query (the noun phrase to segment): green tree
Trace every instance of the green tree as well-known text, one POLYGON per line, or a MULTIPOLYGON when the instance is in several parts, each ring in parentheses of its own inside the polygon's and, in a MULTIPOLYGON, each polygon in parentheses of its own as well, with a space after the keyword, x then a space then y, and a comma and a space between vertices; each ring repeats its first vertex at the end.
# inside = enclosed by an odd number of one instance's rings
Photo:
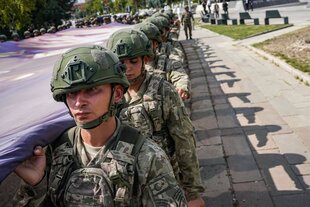
POLYGON ((64 19, 64 20, 68 19, 71 15, 71 9, 76 0, 6 0, 8 1, 0 0, 0 32, 9 35, 12 31, 16 31, 21 35, 31 24, 31 27, 39 29, 41 26, 45 26, 53 24, 57 25, 62 24, 61 20, 64 19))
POLYGON ((98 12, 102 13, 103 11, 103 1, 101 0, 93 0, 88 2, 87 2, 86 6, 86 10, 88 14, 94 14, 98 12))
POLYGON ((71 16, 72 11, 71 10, 76 0, 44 0, 46 1, 42 4, 37 4, 37 8, 36 9, 32 14, 33 24, 37 27, 45 26, 53 24, 58 25, 62 24, 62 20, 66 20, 70 18, 71 16))
POLYGON ((14 0, 6 1, 2 0, 1 2, 0 0, 0 25, 1 29, 8 29, 12 30, 17 31, 21 30, 24 26, 25 25, 30 24, 32 20, 32 13, 36 8, 37 3, 42 4, 40 3, 44 3, 45 0, 14 0))

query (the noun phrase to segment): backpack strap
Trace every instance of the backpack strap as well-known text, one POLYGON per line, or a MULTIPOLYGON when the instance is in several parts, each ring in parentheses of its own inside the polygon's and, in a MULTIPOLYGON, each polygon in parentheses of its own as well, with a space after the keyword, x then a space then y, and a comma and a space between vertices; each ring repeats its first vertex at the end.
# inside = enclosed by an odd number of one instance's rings
POLYGON ((153 87, 148 87, 146 91, 143 96, 143 100, 145 101, 152 100, 156 99, 158 95, 159 88, 164 80, 165 79, 159 76, 152 75, 150 79, 150 81, 148 85, 153 87))
POLYGON ((127 203, 131 206, 135 206, 140 202, 137 202, 139 197, 138 174, 136 167, 138 160, 138 155, 143 144, 146 138, 142 136, 139 131, 129 126, 125 125, 121 125, 120 132, 114 145, 113 150, 117 152, 120 157, 120 154, 123 158, 129 159, 132 166, 132 174, 124 180, 120 182, 118 181, 123 177, 117 175, 110 177, 112 182, 117 186, 117 190, 116 195, 114 201, 121 203, 127 203), (127 183, 124 187, 121 185, 127 183))
MULTIPOLYGON (((164 79, 161 77, 152 75, 149 85, 153 87, 148 87, 144 95, 143 96, 143 102, 147 102, 153 100, 157 100, 161 103, 162 96, 159 92, 159 88, 163 83, 164 79)), ((149 115, 153 123, 153 127, 156 132, 161 130, 162 126, 162 116, 161 118, 158 112, 158 108, 153 105, 154 104, 150 104, 147 106, 144 105, 144 106, 148 112, 149 115)))
MULTIPOLYGON (((66 166, 65 172, 62 174, 56 174, 56 175, 53 181, 50 185, 54 187, 55 189, 55 193, 56 197, 55 201, 57 205, 63 207, 63 202, 66 182, 70 176, 72 172, 79 168, 80 168, 80 166, 79 162, 75 156, 74 157, 74 152, 70 157, 70 161, 66 166)), ((56 141, 51 144, 52 151, 53 151, 60 146, 64 144, 66 144, 68 149, 71 148, 73 153, 73 145, 77 129, 76 127, 72 127, 61 135, 56 141)))
POLYGON ((130 127, 125 127, 122 133, 126 135, 125 137, 126 141, 134 142, 134 147, 132 151, 132 154, 135 158, 133 165, 134 174, 133 177, 133 183, 130 189, 131 198, 132 198, 130 202, 131 204, 131 206, 135 206, 140 202, 136 202, 139 200, 139 183, 138 181, 139 179, 137 170, 138 156, 139 153, 141 148, 145 141, 145 137, 144 137, 136 130, 130 127), (135 135, 133 136, 127 136, 127 134, 130 135, 135 135), (129 141, 128 138, 131 138, 129 141))
POLYGON ((141 135, 139 131, 131 127, 126 125, 122 125, 121 128, 120 137, 118 141, 118 142, 121 141, 131 144, 134 146, 132 150, 131 155, 135 156, 139 153, 142 146, 145 140, 145 138, 141 135))
POLYGON ((68 143, 69 147, 72 148, 73 148, 73 141, 75 137, 75 135, 76 127, 73 127, 63 133, 62 135, 51 144, 53 150, 54 149, 55 149, 61 145, 65 143, 68 143))

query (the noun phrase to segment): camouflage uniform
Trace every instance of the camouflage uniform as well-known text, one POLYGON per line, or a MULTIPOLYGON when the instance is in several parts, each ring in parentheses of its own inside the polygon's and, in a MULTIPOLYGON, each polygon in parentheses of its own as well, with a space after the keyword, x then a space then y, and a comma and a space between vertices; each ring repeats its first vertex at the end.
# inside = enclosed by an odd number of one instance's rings
POLYGON ((181 20, 182 24, 183 22, 185 34, 186 35, 186 39, 188 39, 188 31, 189 33, 189 38, 192 39, 192 20, 194 20, 192 12, 189 11, 189 7, 187 6, 185 7, 185 11, 182 15, 181 20))
MULTIPOLYGON (((166 54, 169 58, 174 60, 179 61, 183 64, 184 58, 184 54, 183 50, 181 46, 170 39, 169 38, 169 33, 166 38, 163 38, 163 41, 160 46, 159 50, 158 50, 160 54, 166 54)), ((170 31, 170 29, 171 23, 166 14, 165 17, 162 13, 162 15, 158 15, 154 17, 149 19, 149 21, 156 25, 160 30, 164 30, 170 31)))
MULTIPOLYGON (((109 143, 102 147, 94 158, 89 160, 79 133, 75 134, 73 149, 69 144, 65 143, 54 149, 51 144, 47 150, 47 158, 48 162, 45 176, 39 184, 33 187, 24 183, 18 191, 14 199, 14 206, 18 207, 25 206, 33 206, 44 199, 41 206, 104 206, 108 207, 113 206, 143 206, 147 207, 152 206, 187 206, 185 198, 175 179, 172 168, 166 155, 152 140, 145 139, 141 148, 136 158, 136 163, 133 165, 135 157, 129 154, 134 145, 122 142, 116 142, 121 131, 121 125, 118 123, 118 127, 109 143), (63 177, 72 157, 78 157, 80 168, 71 173, 71 177, 63 184, 56 178, 63 177), (130 180, 129 188, 133 185, 136 192, 133 197, 124 186, 130 180), (117 176, 115 165, 117 165, 117 170, 121 170, 125 171, 123 180, 117 176), (67 190, 62 195, 55 192, 62 192, 55 183, 58 183, 67 190), (98 180, 103 177, 113 182, 107 183, 98 180), (135 181, 132 180, 135 173, 137 177, 135 181), (110 185, 114 186, 111 188, 106 186, 110 185), (104 175, 100 177, 100 172, 104 175), (112 189, 110 193, 107 189, 112 189)), ((79 126, 74 129, 80 131, 79 126)), ((129 137, 132 139, 138 138, 136 137, 129 137)))
MULTIPOLYGON (((190 87, 189 78, 180 62, 174 59, 170 59, 167 54, 170 51, 163 51, 160 53, 153 49, 152 59, 154 59, 144 66, 151 74, 159 75, 166 79, 167 81, 171 83, 177 88, 181 88, 185 91, 189 93, 190 87)), ((152 23, 148 22, 144 22, 135 26, 134 28, 139 30, 143 32, 150 40, 160 43, 162 42, 159 29, 152 23)), ((169 50, 169 48, 166 49, 169 50)))
POLYGON ((112 84, 112 94, 107 112, 92 121, 85 123, 76 122, 77 126, 68 130, 55 141, 46 148, 46 154, 47 162, 44 176, 42 180, 34 186, 23 184, 14 198, 14 206, 37 206, 40 202, 40 206, 104 206, 108 207, 125 206, 187 206, 185 197, 174 176, 173 170, 165 153, 156 143, 143 137, 137 130, 125 125, 120 124, 118 119, 114 117, 116 104, 111 101, 114 93, 113 84, 120 84, 126 89, 130 85, 123 72, 124 68, 114 53, 98 46, 77 48, 66 52, 55 65, 51 87, 54 99, 65 103, 67 93, 91 88, 99 85, 112 84), (82 141, 81 130, 93 129, 110 118, 116 119, 116 129, 105 145, 101 147, 91 147, 82 141))
MULTIPOLYGON (((196 147, 194 129, 184 105, 178 94, 172 85, 159 76, 150 75, 148 72, 142 71, 140 76, 144 74, 144 80, 135 96, 130 97, 129 93, 125 93, 124 105, 120 113, 119 118, 125 123, 139 129, 142 134, 150 137, 164 149, 167 154, 174 169, 175 174, 181 185, 185 191, 188 200, 192 200, 200 197, 199 193, 204 191, 200 176, 198 161, 196 153, 196 147)), ((148 42, 147 38, 137 38, 144 33, 136 34, 138 31, 130 30, 118 31, 113 34, 108 40, 107 47, 117 54, 121 60, 144 56, 148 54, 148 42), (143 46, 143 41, 146 41, 143 46), (127 54, 125 51, 129 51, 127 54)))
POLYGON ((158 34, 156 32, 151 30, 149 23, 153 24, 160 30, 164 29, 164 24, 160 17, 155 18, 150 18, 148 22, 140 24, 136 27, 146 34, 150 40, 154 40, 161 44, 158 51, 156 51, 152 61, 151 61, 145 66, 148 71, 152 74, 153 73, 157 75, 159 74, 169 82, 173 84, 177 88, 183 89, 189 96, 190 92, 190 83, 188 75, 183 67, 183 63, 184 55, 183 51, 177 51, 176 48, 173 48, 171 42, 164 42, 158 40, 154 34, 158 34))

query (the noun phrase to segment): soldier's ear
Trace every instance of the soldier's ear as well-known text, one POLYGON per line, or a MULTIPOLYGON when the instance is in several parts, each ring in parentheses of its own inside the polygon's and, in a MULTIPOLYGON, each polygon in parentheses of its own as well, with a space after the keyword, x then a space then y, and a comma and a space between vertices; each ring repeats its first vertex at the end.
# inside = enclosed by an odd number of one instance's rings
POLYGON ((149 62, 150 58, 151 57, 145 56, 143 58, 143 62, 146 64, 149 62))
POLYGON ((119 85, 115 85, 114 88, 114 99, 115 103, 117 103, 121 102, 122 99, 125 92, 125 90, 123 86, 119 85))

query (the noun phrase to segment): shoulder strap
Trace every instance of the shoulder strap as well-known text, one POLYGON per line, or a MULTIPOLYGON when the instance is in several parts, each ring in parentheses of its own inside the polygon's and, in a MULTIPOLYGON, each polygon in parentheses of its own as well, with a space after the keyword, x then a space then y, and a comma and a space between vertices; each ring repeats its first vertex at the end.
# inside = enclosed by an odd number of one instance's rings
POLYGON ((133 149, 131 153, 131 155, 136 156, 139 152, 145 140, 145 138, 141 135, 139 131, 131 127, 126 125, 122 125, 121 127, 120 136, 118 142, 121 141, 131 144, 133 144, 133 149))
POLYGON ((71 128, 65 132, 57 139, 51 144, 52 148, 55 149, 61 145, 65 143, 69 143, 68 144, 71 149, 73 146, 73 142, 75 135, 76 127, 73 127, 71 128))
POLYGON ((153 76, 155 75, 151 76, 151 79, 149 84, 148 85, 153 87, 148 87, 144 95, 143 94, 143 99, 145 100, 154 99, 157 94, 158 96, 159 87, 163 84, 161 83, 165 80, 163 78, 159 76, 153 76))
MULTIPOLYGON (((63 203, 65 188, 66 182, 67 180, 70 176, 73 171, 81 167, 76 157, 72 154, 71 156, 70 163, 67 165, 63 175, 59 177, 56 176, 54 182, 52 183, 57 183, 58 185, 59 186, 54 186, 56 190, 54 195, 57 195, 56 202, 59 206, 63 207, 63 203)), ((73 143, 77 129, 76 127, 72 127, 61 135, 56 141, 51 144, 52 148, 52 150, 54 150, 61 145, 65 143, 67 143, 68 147, 73 149, 73 143)))
POLYGON ((133 148, 130 154, 134 156, 133 169, 134 170, 132 186, 131 184, 130 189, 130 198, 131 198, 130 202, 131 206, 137 206, 139 200, 138 195, 139 194, 138 179, 137 165, 138 157, 140 150, 145 141, 145 137, 141 135, 139 131, 131 127, 126 125, 122 125, 120 130, 120 134, 116 144, 116 146, 119 141, 122 141, 133 145, 133 148))

